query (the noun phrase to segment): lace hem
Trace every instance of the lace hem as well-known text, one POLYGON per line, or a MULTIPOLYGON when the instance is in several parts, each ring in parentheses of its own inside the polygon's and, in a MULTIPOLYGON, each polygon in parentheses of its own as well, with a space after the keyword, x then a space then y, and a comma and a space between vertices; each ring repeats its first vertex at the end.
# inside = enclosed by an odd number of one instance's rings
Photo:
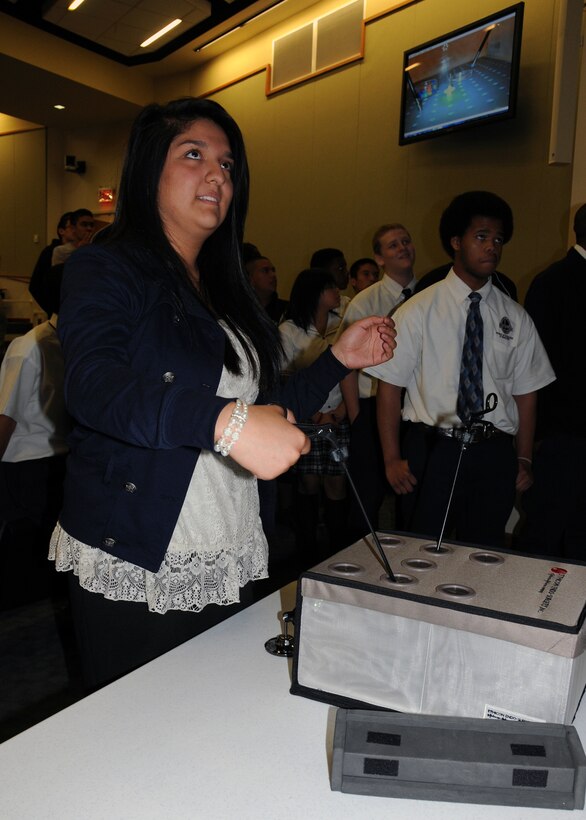
POLYGON ((250 581, 267 577, 268 547, 262 531, 251 535, 247 543, 242 544, 237 554, 229 550, 174 552, 169 548, 158 572, 153 573, 78 541, 57 525, 50 542, 49 559, 54 560, 56 570, 60 572, 73 570, 83 589, 105 595, 106 599, 146 602, 151 612, 163 614, 169 610, 200 611, 210 603, 225 606, 239 601, 239 589, 250 581))

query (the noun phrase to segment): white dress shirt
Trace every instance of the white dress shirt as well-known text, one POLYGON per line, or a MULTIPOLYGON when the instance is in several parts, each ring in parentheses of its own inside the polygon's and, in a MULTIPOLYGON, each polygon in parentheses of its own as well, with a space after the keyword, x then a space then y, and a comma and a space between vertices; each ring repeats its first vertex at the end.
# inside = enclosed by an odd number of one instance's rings
MULTIPOLYGON (((403 419, 443 427, 462 426, 456 412, 462 350, 471 290, 452 270, 445 279, 415 295, 394 314, 397 331, 397 345, 392 360, 367 370, 372 376, 406 389, 403 419)), ((492 285, 490 281, 477 292, 481 295, 480 310, 484 327, 483 364, 483 394, 495 393, 498 401, 495 411, 485 417, 502 431, 514 435, 518 431, 519 418, 514 396, 527 394, 547 385, 555 379, 548 357, 530 317, 522 307, 492 285)))
MULTIPOLYGON (((403 291, 404 287, 385 273, 380 280, 357 294, 351 301, 344 314, 338 333, 340 333, 350 325, 360 319, 374 315, 381 316, 386 316, 400 304, 404 301, 403 291)), ((358 380, 359 398, 364 399, 376 395, 377 385, 377 380, 363 371, 359 371, 358 380)), ((413 278, 407 286, 413 294, 417 279, 413 278)))
MULTIPOLYGON (((340 323, 340 316, 336 313, 330 312, 325 335, 321 335, 314 326, 310 325, 306 332, 291 320, 284 321, 279 327, 284 356, 281 367, 284 374, 290 375, 311 365, 335 340, 340 323)), ((343 400, 339 384, 331 390, 327 400, 321 409, 322 413, 332 412, 343 400)))
POLYGON ((65 408, 63 389, 63 356, 55 327, 48 321, 35 327, 26 334, 13 340, 8 348, 0 369, 0 414, 10 417, 17 423, 2 459, 6 462, 17 462, 48 457, 67 452, 66 438, 70 428, 70 420, 65 408))

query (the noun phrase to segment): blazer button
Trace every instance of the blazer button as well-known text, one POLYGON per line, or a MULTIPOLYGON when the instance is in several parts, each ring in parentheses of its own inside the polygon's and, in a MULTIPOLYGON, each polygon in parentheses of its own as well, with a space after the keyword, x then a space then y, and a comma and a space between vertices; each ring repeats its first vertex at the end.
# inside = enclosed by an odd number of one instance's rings
POLYGON ((102 545, 103 547, 108 548, 112 547, 115 545, 116 541, 115 539, 108 537, 103 540, 102 545))
POLYGON ((175 374, 170 371, 163 373, 162 378, 163 382, 168 383, 170 383, 174 382, 175 378, 175 374))
POLYGON ((126 482, 124 485, 125 492, 126 491, 130 493, 135 493, 137 489, 136 485, 134 483, 130 482, 126 482))

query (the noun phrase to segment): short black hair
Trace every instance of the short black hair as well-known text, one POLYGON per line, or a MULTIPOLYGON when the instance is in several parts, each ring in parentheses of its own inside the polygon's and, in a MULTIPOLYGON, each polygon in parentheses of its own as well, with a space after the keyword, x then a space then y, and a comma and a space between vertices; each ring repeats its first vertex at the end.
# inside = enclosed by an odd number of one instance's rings
POLYGON ((57 224, 57 234, 59 237, 59 231, 65 229, 70 221, 73 225, 73 212, 69 211, 62 214, 57 224))
POLYGON ((442 245, 447 254, 453 259, 455 254, 451 244, 451 238, 463 236, 474 218, 480 216, 500 220, 503 227, 503 245, 511 239, 513 232, 513 215, 510 206, 500 197, 492 192, 484 191, 469 191, 455 197, 450 204, 444 211, 440 219, 439 230, 442 245))
POLYGON ((242 246, 242 256, 243 262, 245 266, 250 262, 259 258, 263 258, 261 253, 257 246, 252 243, 244 242, 242 246))
POLYGON ((344 257, 344 253, 340 249, 332 248, 323 248, 315 251, 312 256, 310 262, 310 268, 319 269, 325 269, 337 258, 344 257))
POLYGON ((379 267, 375 260, 369 257, 365 257, 356 260, 351 266, 349 270, 349 275, 350 279, 356 278, 358 271, 360 267, 366 264, 371 264, 378 269, 379 267))
POLYGON ((286 318, 290 319, 299 327, 307 331, 313 321, 319 302, 321 294, 327 289, 337 287, 334 277, 324 269, 310 268, 300 272, 295 281, 291 291, 289 304, 286 314, 286 318))
POLYGON ((76 225, 78 221, 81 217, 91 217, 93 220, 94 216, 90 210, 84 208, 80 208, 72 212, 71 217, 71 224, 76 225))

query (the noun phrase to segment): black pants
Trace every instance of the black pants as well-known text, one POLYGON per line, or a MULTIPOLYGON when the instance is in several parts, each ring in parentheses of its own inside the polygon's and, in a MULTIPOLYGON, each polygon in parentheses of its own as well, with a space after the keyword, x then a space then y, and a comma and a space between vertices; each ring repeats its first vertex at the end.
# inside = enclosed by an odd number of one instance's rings
POLYGON ((47 558, 49 539, 61 508, 65 467, 65 455, 17 462, 0 462, 0 609, 9 609, 51 595, 62 595, 65 591, 64 579, 60 578, 47 558), (23 583, 18 583, 16 579, 25 579, 23 583))
MULTIPOLYGON (((499 436, 469 445, 463 454, 458 477, 455 487, 445 534, 465 542, 497 547, 504 546, 505 527, 514 504, 517 463, 512 436, 499 436)), ((461 450, 461 442, 438 435, 435 431, 420 424, 409 424, 406 434, 403 449, 411 470, 418 482, 415 491, 401 497, 406 530, 434 538, 440 534, 461 450)))
POLYGON ((534 484, 523 496, 523 507, 526 517, 520 536, 519 545, 522 550, 535 554, 556 556, 584 561, 586 557, 586 471, 584 466, 586 461, 586 437, 562 433, 545 437, 535 454, 533 467, 534 484))
POLYGON ((25 519, 35 526, 50 528, 54 526, 61 508, 65 470, 65 454, 39 459, 35 459, 17 462, 0 462, 0 521, 17 521, 25 519))
POLYGON ((240 603, 224 606, 210 604, 199 613, 176 611, 170 611, 164 614, 150 613, 145 602, 114 601, 106 599, 103 595, 86 591, 80 587, 77 577, 69 572, 69 586, 74 624, 81 662, 84 685, 90 690, 106 684, 161 655, 244 609, 252 602, 252 583, 240 590, 240 603))

